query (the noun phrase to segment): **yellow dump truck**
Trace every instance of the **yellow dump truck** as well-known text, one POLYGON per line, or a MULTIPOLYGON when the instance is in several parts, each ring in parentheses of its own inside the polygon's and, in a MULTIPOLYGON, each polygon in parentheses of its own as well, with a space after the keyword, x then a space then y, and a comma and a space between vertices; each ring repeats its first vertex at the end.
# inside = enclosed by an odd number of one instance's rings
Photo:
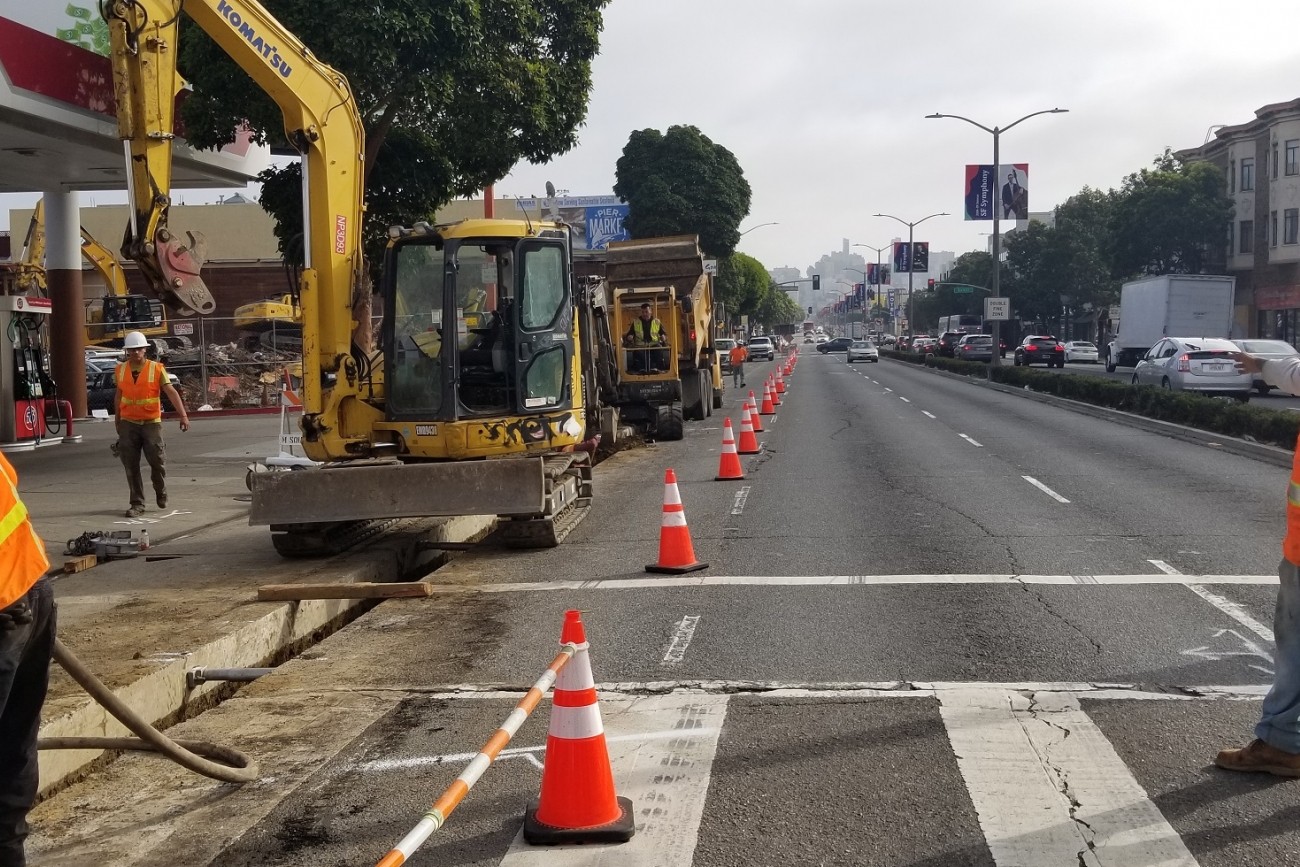
POLYGON ((605 277, 594 286, 593 304, 604 310, 611 339, 596 342, 605 349, 600 377, 602 404, 615 408, 622 420, 642 426, 658 440, 681 440, 684 420, 703 420, 723 404, 723 380, 714 342, 716 335, 712 277, 706 273, 697 237, 688 235, 610 243, 606 252, 605 277))

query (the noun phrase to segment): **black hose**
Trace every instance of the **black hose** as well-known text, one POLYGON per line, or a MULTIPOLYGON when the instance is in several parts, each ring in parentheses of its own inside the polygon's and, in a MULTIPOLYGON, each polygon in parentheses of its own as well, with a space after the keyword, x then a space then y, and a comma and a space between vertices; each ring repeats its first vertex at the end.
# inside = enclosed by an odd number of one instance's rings
POLYGON ((259 775, 257 766, 247 755, 233 749, 202 741, 174 741, 160 732, 128 706, 101 682, 56 637, 53 654, 55 661, 103 707, 139 738, 77 737, 40 738, 37 749, 109 749, 155 751, 196 773, 222 781, 241 784, 255 781, 259 775), (226 763, 220 765, 208 758, 226 763))

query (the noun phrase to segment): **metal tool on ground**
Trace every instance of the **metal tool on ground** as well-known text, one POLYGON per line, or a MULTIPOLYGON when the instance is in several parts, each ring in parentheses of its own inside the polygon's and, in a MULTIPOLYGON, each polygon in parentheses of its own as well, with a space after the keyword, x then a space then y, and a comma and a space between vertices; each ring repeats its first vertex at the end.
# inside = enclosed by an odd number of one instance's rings
POLYGON ((89 531, 76 538, 67 541, 64 554, 68 556, 80 556, 93 555, 99 559, 123 559, 137 556, 140 550, 147 549, 147 534, 143 540, 134 538, 132 531, 89 531))
POLYGON ((730 418, 725 418, 724 423, 722 445, 718 474, 715 476, 715 480, 743 480, 745 477, 738 453, 730 418))
MULTIPOLYGON (((758 442, 752 424, 750 415, 742 414, 740 438, 738 444, 738 453, 746 455, 760 454, 761 446, 758 442)), ((753 408, 746 402, 746 412, 753 408)), ((755 413, 752 418, 758 418, 755 413)))
POLYGON ((652 573, 671 574, 681 574, 705 568, 709 565, 696 559, 674 470, 670 468, 665 472, 665 488, 658 559, 656 563, 647 565, 644 570, 652 573))
MULTIPOLYGON (((564 643, 566 632, 562 632, 560 651, 542 675, 517 704, 511 713, 457 778, 440 796, 410 832, 377 863, 377 867, 396 867, 403 864, 436 831, 444 825, 448 818, 509 742, 522 724, 535 709, 544 695, 578 651, 578 642, 564 643)), ((577 611, 566 612, 566 630, 570 615, 579 616, 577 611)), ((585 636, 583 641, 585 657, 585 636)))
POLYGON ((635 831, 631 799, 617 796, 589 656, 585 630, 578 610, 566 611, 560 645, 576 647, 572 661, 559 672, 555 684, 539 801, 526 812, 523 829, 524 840, 531 844, 592 843, 616 843, 629 841, 635 831))

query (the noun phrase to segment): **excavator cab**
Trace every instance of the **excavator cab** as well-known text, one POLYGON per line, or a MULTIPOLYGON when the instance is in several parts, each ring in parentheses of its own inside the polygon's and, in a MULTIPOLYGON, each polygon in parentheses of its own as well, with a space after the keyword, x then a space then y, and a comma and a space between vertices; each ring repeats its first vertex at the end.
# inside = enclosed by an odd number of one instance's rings
POLYGON ((574 300, 570 288, 567 241, 565 235, 477 236, 456 231, 462 224, 411 233, 390 243, 384 272, 386 305, 385 342, 388 420, 445 421, 530 416, 574 407, 574 300))

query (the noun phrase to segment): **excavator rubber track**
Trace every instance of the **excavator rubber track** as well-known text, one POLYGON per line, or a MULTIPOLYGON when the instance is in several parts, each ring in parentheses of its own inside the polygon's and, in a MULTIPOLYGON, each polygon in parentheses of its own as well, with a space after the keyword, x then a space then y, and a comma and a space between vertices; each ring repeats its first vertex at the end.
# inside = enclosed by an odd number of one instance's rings
POLYGON ((546 487, 547 513, 539 517, 525 518, 502 518, 498 526, 498 540, 507 547, 523 549, 556 547, 589 513, 592 500, 592 470, 590 458, 586 453, 575 453, 546 457, 544 468, 546 487))
POLYGON ((272 542, 277 552, 285 558, 310 558, 330 556, 342 553, 383 532, 398 522, 396 518, 364 520, 340 523, 289 525, 272 526, 272 542))

